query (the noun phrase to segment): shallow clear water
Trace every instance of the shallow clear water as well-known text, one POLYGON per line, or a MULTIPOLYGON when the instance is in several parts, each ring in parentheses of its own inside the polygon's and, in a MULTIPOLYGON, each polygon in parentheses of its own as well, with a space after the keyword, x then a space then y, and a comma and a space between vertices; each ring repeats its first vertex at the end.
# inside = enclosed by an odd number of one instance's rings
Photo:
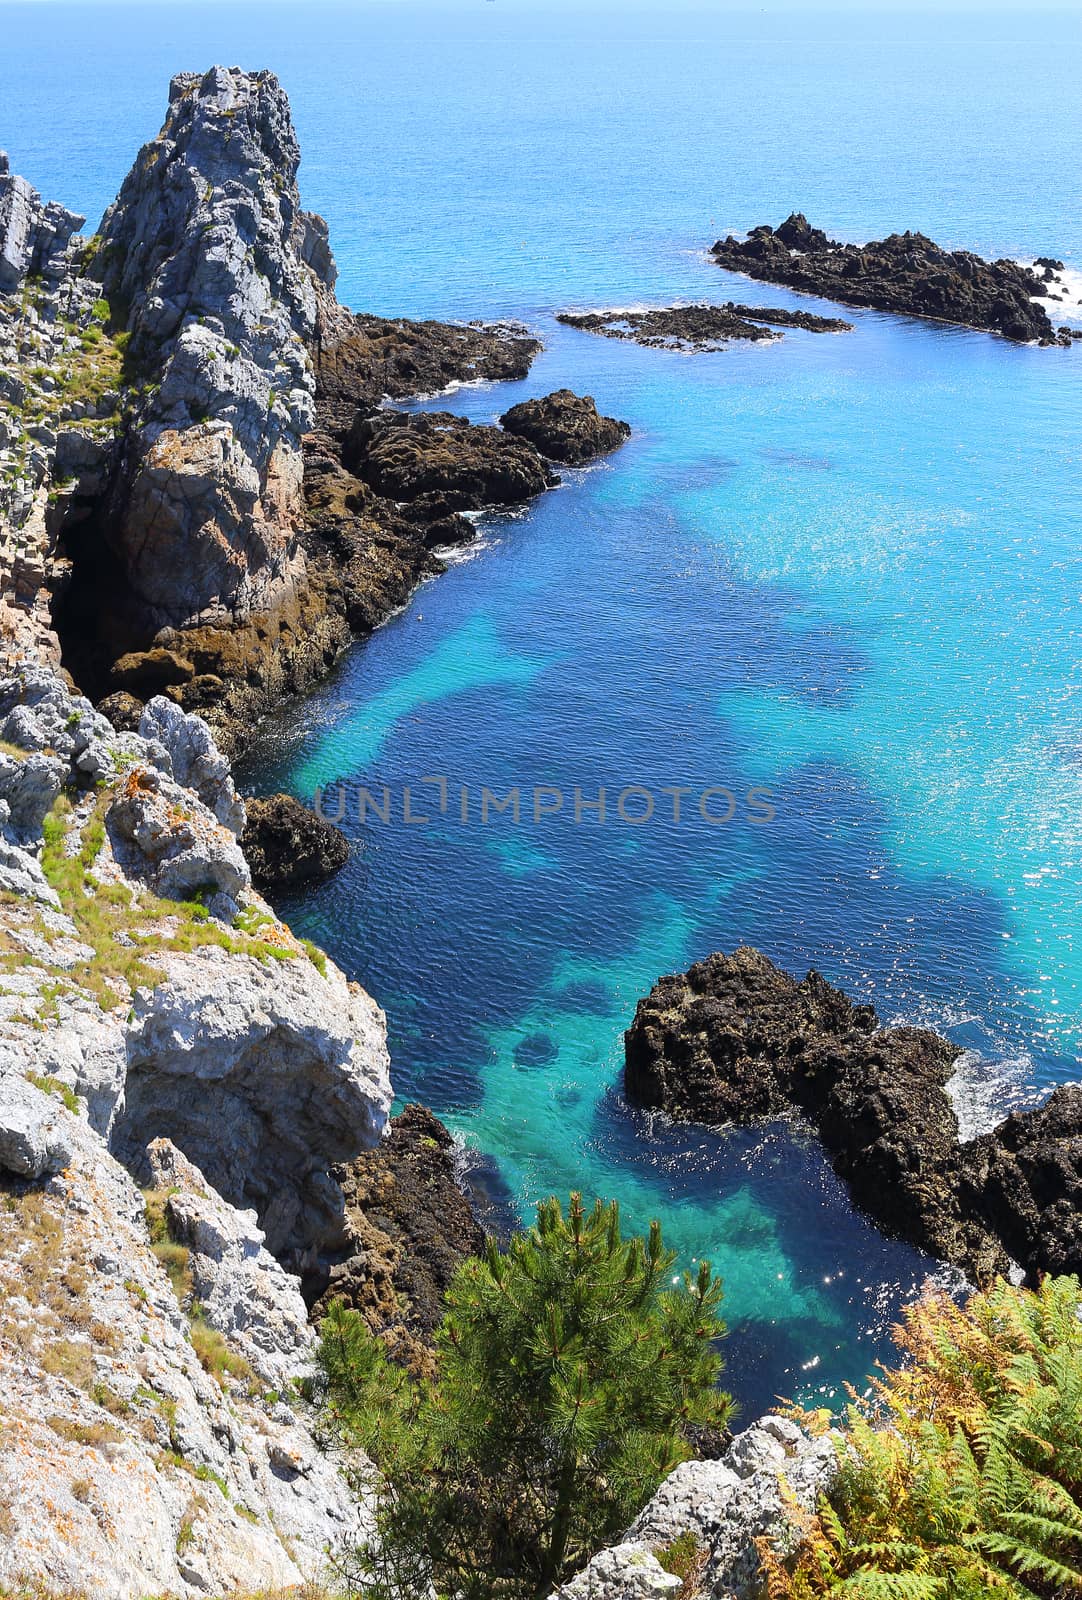
POLYGON ((593 338, 553 322, 562 306, 713 298, 796 304, 796 298, 720 274, 700 253, 719 232, 804 209, 815 223, 854 238, 908 225, 991 254, 1055 254, 1082 266, 1074 182, 1082 131, 1074 74, 1080 27, 1069 15, 971 19, 721 16, 714 10, 584 10, 464 2, 431 8, 209 10, 78 8, 4 7, 0 142, 43 191, 96 215, 161 117, 169 71, 224 58, 274 66, 290 91, 305 152, 303 196, 329 217, 347 301, 383 313, 523 316, 547 344, 526 384, 463 389, 441 404, 481 420, 565 382, 633 424, 627 447, 520 514, 485 519, 482 543, 340 666, 323 691, 266 728, 248 776, 308 796, 335 777, 393 791, 393 822, 345 820, 359 847, 336 882, 284 908, 387 1007, 398 1093, 422 1097, 496 1160, 517 1204, 573 1186, 620 1198, 635 1225, 657 1214, 684 1261, 709 1254, 727 1279, 730 1381, 750 1412, 778 1393, 827 1393, 867 1372, 892 1314, 930 1265, 857 1217, 813 1145, 782 1127, 723 1135, 648 1124, 620 1099, 621 1033, 654 978, 714 949, 752 942, 795 971, 814 964, 885 1016, 936 1024, 969 1048, 959 1098, 969 1128, 1078 1071, 1082 958, 1075 947, 1082 862, 1079 681, 1082 353, 1026 349, 965 331, 854 311, 855 331, 686 357, 593 338), (739 800, 731 824, 704 823, 694 801, 706 786, 727 786, 739 800), (611 814, 624 785, 652 790, 656 816, 638 827, 611 814), (523 790, 523 815, 479 815, 480 787, 523 790), (609 816, 572 816, 574 788, 608 790, 609 816), (753 784, 770 790, 776 819, 753 824, 742 799, 753 784), (533 822, 534 785, 560 788, 564 810, 533 822), (690 788, 679 826, 662 789, 690 788), (427 826, 401 822, 406 784, 427 826))

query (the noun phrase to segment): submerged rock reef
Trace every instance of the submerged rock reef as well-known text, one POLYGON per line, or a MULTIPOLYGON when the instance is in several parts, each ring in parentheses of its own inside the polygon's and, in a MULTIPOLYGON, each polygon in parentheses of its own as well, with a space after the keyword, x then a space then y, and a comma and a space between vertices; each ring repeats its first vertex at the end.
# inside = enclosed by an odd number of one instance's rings
POLYGON ((625 1089, 630 1102, 677 1118, 713 1124, 744 1123, 799 1112, 810 1122, 857 1202, 880 1228, 960 1267, 982 1284, 1018 1262, 1032 1282, 1043 1273, 1082 1273, 1082 1087, 1061 1087, 1037 1110, 1014 1113, 993 1131, 963 1144, 948 1088, 961 1050, 927 1028, 882 1027, 872 1006, 857 1006, 813 970, 800 983, 755 950, 743 946, 730 955, 715 953, 681 974, 662 977, 638 1006, 625 1039, 625 1089))
POLYGON ((968 251, 947 251, 922 234, 908 231, 862 245, 838 243, 810 225, 802 213, 793 213, 776 229, 760 224, 741 242, 731 235, 713 245, 710 253, 719 267, 851 305, 938 319, 996 333, 1014 341, 1071 344, 1069 330, 1055 330, 1040 300, 1050 294, 1052 262, 1042 260, 1043 275, 1012 260, 987 261, 968 251))
POLYGON ((817 333, 852 331, 852 324, 841 319, 829 318, 802 311, 741 305, 730 302, 722 306, 707 304, 652 309, 644 311, 562 312, 556 318, 563 324, 609 338, 633 341, 647 347, 675 350, 720 350, 733 340, 768 341, 782 337, 774 328, 795 328, 817 333))

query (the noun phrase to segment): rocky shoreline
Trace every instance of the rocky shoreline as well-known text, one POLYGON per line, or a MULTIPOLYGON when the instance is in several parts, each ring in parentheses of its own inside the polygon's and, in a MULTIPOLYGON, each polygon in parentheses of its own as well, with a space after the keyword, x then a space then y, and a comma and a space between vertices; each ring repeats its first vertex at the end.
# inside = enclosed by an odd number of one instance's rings
MULTIPOLYGON (((559 480, 526 434, 443 415, 388 411, 386 402, 440 392, 455 383, 522 380, 541 346, 520 327, 401 321, 351 313, 334 296, 336 272, 325 222, 302 209, 296 180, 300 154, 286 97, 273 74, 216 68, 174 78, 164 128, 142 151, 93 239, 77 235, 84 219, 42 202, 29 185, 0 168, 0 400, 6 404, 0 439, 0 515, 11 530, 0 543, 0 667, 33 658, 61 666, 120 726, 135 727, 143 703, 159 694, 211 721, 226 752, 282 696, 310 689, 354 638, 363 637, 403 603, 419 580, 443 569, 437 550, 477 536, 465 512, 521 503, 559 480)), ((614 447, 591 400, 549 398, 547 447, 557 459, 585 460, 614 447)))
POLYGON ((776 308, 762 308, 732 303, 721 306, 704 304, 653 309, 648 311, 560 312, 556 319, 565 325, 613 339, 629 340, 650 348, 709 351, 722 349, 732 340, 769 341, 783 337, 775 328, 794 328, 816 333, 852 331, 852 323, 806 312, 776 308))
POLYGON ((333 1257, 320 1262, 303 1284, 316 1321, 332 1299, 341 1299, 362 1313, 373 1331, 383 1336, 395 1358, 417 1373, 430 1368, 432 1338, 443 1314, 443 1299, 457 1265, 483 1248, 485 1236, 459 1179, 454 1142, 446 1127, 426 1108, 412 1103, 390 1122, 380 1146, 360 1154, 351 1163, 333 1171, 345 1197, 346 1236, 333 1257))
POLYGON ((1042 273, 1008 260, 989 262, 967 251, 947 251, 922 234, 907 232, 862 245, 841 244, 810 225, 802 213, 793 213, 776 229, 760 224, 741 242, 731 235, 711 246, 711 255, 718 267, 850 305, 931 318, 1000 334, 1012 341, 1070 345, 1073 337, 1067 328, 1055 329, 1040 300, 1050 295, 1060 263, 1045 257, 1037 263, 1042 273))
POLYGON ((1045 1273, 1082 1273, 1082 1086, 1059 1087, 1039 1109, 1013 1113, 990 1133, 962 1143, 948 1087, 961 1050, 929 1029, 882 1026, 872 1006, 855 1006, 813 970, 799 983, 757 951, 744 947, 729 955, 715 953, 682 974, 663 977, 639 1004, 625 1039, 625 1089, 630 1102, 684 1120, 715 1124, 741 1124, 797 1113, 808 1120, 857 1203, 881 1229, 960 1267, 981 1285, 1019 1263, 1031 1283, 1045 1273))

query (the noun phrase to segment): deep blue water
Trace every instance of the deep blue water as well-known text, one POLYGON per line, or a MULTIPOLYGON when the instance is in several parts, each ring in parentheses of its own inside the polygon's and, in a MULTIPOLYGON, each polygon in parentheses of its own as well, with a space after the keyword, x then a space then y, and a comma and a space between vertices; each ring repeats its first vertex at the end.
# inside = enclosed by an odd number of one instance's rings
POLYGON ((808 303, 719 273, 701 253, 717 234, 804 209, 816 224, 857 239, 906 225, 992 255, 1055 254, 1082 269, 1077 174, 1082 143, 1077 17, 723 15, 717 8, 556 6, 470 0, 426 9, 404 2, 347 9, 0 6, 0 142, 41 190, 97 217, 163 113, 168 74, 221 59, 277 69, 290 92, 305 154, 302 194, 329 218, 347 302, 389 314, 523 317, 547 344, 526 384, 460 390, 440 403, 480 420, 566 382, 633 426, 627 447, 518 515, 487 518, 480 545, 342 664, 324 690, 262 732, 249 778, 304 794, 337 777, 392 791, 393 822, 345 820, 358 849, 335 883, 282 908, 373 991, 387 1010, 398 1093, 422 1097, 496 1161, 518 1204, 573 1186, 619 1198, 636 1226, 657 1215, 684 1262, 708 1254, 727 1279, 730 1381, 750 1413, 777 1393, 827 1394, 868 1372, 897 1306, 930 1265, 855 1216, 814 1146, 782 1127, 725 1134, 649 1125, 620 1099, 621 1032, 653 980, 712 950, 750 941, 795 971, 814 964, 884 1015, 938 1025, 970 1049, 958 1098, 969 1127, 1078 1073, 1082 960, 1075 946, 1082 867, 1080 714, 1082 353, 1018 348, 977 333, 855 311, 856 331, 686 357, 593 338, 554 323, 558 308, 705 298, 808 303), (738 814, 725 826, 703 822, 694 801, 706 786, 732 789, 738 814), (650 789, 656 816, 637 827, 612 814, 625 785, 650 789), (522 790, 522 815, 479 816, 481 787, 522 790), (573 789, 607 790, 610 814, 573 816, 573 789), (752 785, 770 790, 776 819, 753 823, 743 799, 752 785), (567 796, 561 813, 532 821, 536 784, 567 796), (430 822, 402 824, 402 787, 430 822), (689 788, 679 826, 662 789, 689 788))

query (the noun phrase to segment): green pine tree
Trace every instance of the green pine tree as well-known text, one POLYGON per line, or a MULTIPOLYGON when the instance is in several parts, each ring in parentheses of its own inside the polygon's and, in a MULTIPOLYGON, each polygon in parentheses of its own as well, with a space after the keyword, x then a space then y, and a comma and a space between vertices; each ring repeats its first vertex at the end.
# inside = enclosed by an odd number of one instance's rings
POLYGON ((467 1261, 454 1276, 437 1342, 434 1377, 418 1381, 393 1365, 359 1316, 335 1304, 323 1325, 320 1360, 326 1387, 326 1414, 338 1441, 368 1453, 380 1468, 378 1482, 358 1485, 377 1495, 379 1534, 372 1546, 358 1551, 350 1576, 362 1592, 375 1596, 423 1593, 428 1580, 449 1600, 537 1600, 583 1565, 596 1549, 619 1534, 675 1465, 688 1456, 687 1431, 691 1425, 725 1426, 732 1403, 718 1388, 721 1290, 704 1261, 696 1277, 669 1281, 675 1254, 664 1249, 657 1222, 646 1240, 622 1237, 617 1206, 597 1203, 589 1214, 575 1193, 566 1216, 556 1198, 538 1205, 536 1224, 501 1252, 491 1240, 483 1257, 467 1261))

